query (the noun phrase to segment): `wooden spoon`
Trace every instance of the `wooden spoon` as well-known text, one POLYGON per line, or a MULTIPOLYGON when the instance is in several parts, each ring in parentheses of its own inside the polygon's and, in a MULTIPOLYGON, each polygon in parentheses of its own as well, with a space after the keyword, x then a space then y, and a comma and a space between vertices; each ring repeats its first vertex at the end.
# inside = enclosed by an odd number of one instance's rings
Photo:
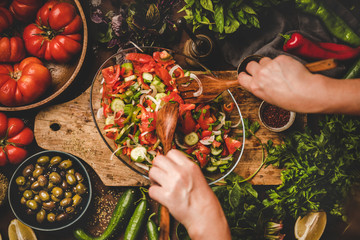
MULTIPOLYGON (((176 102, 172 103, 168 102, 161 108, 157 114, 156 125, 156 132, 163 146, 164 150, 165 155, 172 147, 172 143, 177 123, 179 112, 179 104, 176 102)), ((160 218, 161 220, 159 225, 160 229, 159 240, 168 240, 170 232, 170 218, 169 211, 166 207, 162 206, 160 212, 160 218)))

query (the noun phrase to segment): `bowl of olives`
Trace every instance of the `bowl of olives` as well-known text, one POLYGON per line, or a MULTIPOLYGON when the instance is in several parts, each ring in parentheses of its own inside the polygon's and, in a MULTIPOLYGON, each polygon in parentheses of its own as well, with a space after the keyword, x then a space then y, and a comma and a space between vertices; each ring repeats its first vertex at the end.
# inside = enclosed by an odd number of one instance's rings
POLYGON ((58 231, 69 227, 74 224, 83 216, 90 204, 92 196, 92 189, 89 175, 85 167, 78 158, 70 154, 59 151, 42 151, 31 156, 21 163, 15 171, 10 181, 8 195, 10 206, 15 216, 23 223, 34 229, 42 231, 58 231))

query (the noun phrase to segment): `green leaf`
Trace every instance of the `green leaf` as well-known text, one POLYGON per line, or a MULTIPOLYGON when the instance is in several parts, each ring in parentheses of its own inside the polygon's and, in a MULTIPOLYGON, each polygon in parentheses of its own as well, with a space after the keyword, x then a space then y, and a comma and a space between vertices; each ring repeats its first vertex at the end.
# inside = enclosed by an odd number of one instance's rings
POLYGON ((203 8, 212 12, 214 12, 213 5, 212 1, 210 0, 200 0, 200 3, 203 8))
POLYGON ((230 191, 229 194, 229 198, 230 206, 235 209, 236 208, 238 207, 241 201, 242 193, 242 191, 238 183, 236 181, 233 187, 230 191))
POLYGON ((151 3, 146 13, 146 19, 148 25, 153 26, 159 23, 160 19, 160 13, 156 5, 151 3))
POLYGON ((249 21, 254 27, 259 28, 260 28, 260 23, 257 17, 253 15, 251 17, 250 15, 249 21))
POLYGON ((194 5, 195 1, 196 0, 184 0, 185 4, 186 2, 186 7, 189 8, 194 5))
POLYGON ((214 18, 216 26, 219 32, 222 33, 224 32, 224 17, 223 6, 219 4, 217 5, 215 5, 215 11, 214 18))
POLYGON ((256 15, 257 15, 253 8, 252 8, 248 5, 243 5, 242 10, 247 13, 249 14, 256 15))
POLYGON ((225 26, 224 30, 225 28, 225 33, 229 34, 232 33, 233 33, 239 28, 240 24, 236 19, 231 19, 230 21, 230 25, 226 26, 225 26))

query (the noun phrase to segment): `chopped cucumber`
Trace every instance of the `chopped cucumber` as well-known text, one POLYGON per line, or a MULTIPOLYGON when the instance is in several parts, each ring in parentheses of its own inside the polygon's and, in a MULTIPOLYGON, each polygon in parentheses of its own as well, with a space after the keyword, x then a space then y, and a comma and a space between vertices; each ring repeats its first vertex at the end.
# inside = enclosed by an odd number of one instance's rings
POLYGON ((118 98, 116 98, 111 102, 110 107, 113 110, 111 111, 117 112, 121 110, 124 110, 125 105, 124 101, 118 98))
POLYGON ((216 141, 218 142, 222 142, 223 140, 221 135, 217 135, 215 138, 216 141))
POLYGON ((111 125, 109 124, 113 125, 115 123, 114 120, 114 116, 112 115, 110 116, 108 116, 105 120, 105 125, 111 125))
POLYGON ((222 153, 223 149, 223 147, 216 148, 211 146, 210 148, 211 150, 211 154, 215 156, 220 155, 222 153))
POLYGON ((151 83, 153 79, 153 75, 151 73, 145 72, 142 74, 143 79, 145 83, 149 84, 151 83))
POLYGON ((192 146, 196 144, 199 140, 199 138, 196 132, 192 132, 188 134, 187 134, 184 139, 185 143, 190 146, 192 146))
POLYGON ((210 172, 214 172, 219 168, 216 166, 209 166, 205 168, 206 170, 206 171, 210 172))
POLYGON ((190 76, 190 73, 192 72, 188 71, 184 71, 184 76, 186 77, 190 76))
POLYGON ((130 86, 129 89, 134 92, 136 92, 138 89, 140 87, 138 82, 136 82, 130 86))
POLYGON ((126 74, 129 70, 133 70, 133 64, 130 62, 125 62, 127 63, 123 63, 121 66, 121 68, 125 68, 125 72, 126 74))
POLYGON ((127 77, 124 78, 124 80, 125 82, 132 81, 137 79, 137 77, 134 73, 133 75, 131 75, 127 77))
POLYGON ((145 155, 146 157, 147 152, 146 148, 141 146, 140 146, 133 148, 130 154, 131 159, 134 161, 139 162, 143 162, 145 159, 145 155))
POLYGON ((157 101, 161 101, 161 98, 166 97, 164 96, 168 96, 164 93, 159 93, 155 95, 155 98, 157 101))
POLYGON ((227 164, 230 162, 227 160, 218 160, 220 161, 216 161, 212 163, 214 167, 215 166, 218 166, 227 164))
POLYGON ((151 84, 151 85, 155 87, 158 93, 164 93, 165 91, 166 85, 160 81, 156 80, 153 80, 151 84))

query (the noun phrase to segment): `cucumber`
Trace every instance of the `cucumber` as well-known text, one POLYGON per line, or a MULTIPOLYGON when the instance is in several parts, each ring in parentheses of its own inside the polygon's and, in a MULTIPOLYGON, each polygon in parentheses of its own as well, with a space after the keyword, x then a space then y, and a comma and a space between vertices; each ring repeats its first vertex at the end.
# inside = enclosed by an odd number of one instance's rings
POLYGON ((155 87, 158 93, 164 93, 166 88, 166 85, 159 80, 154 79, 151 84, 151 85, 155 87))
POLYGON ((159 93, 155 95, 155 99, 158 101, 162 100, 160 99, 167 96, 167 94, 165 93, 159 93))
POLYGON ((134 75, 130 75, 130 76, 124 78, 124 80, 125 82, 132 81, 137 79, 137 77, 134 73, 134 75))
POLYGON ((150 218, 149 218, 147 222, 146 228, 147 230, 147 235, 149 240, 158 240, 159 235, 158 228, 155 222, 150 218))
POLYGON ((123 63, 121 66, 121 68, 125 68, 125 73, 126 73, 131 70, 133 70, 133 64, 130 62, 125 62, 127 63, 123 63))
POLYGON ((149 84, 151 83, 153 79, 153 75, 151 73, 145 72, 142 74, 142 77, 145 83, 149 84))
POLYGON ((125 105, 124 101, 118 98, 115 98, 110 104, 110 109, 111 107, 112 111, 117 112, 121 110, 124 110, 125 105))
POLYGON ((212 163, 214 167, 215 166, 218 166, 227 164, 230 162, 227 160, 218 160, 220 161, 216 161, 212 163))
POLYGON ((212 155, 217 156, 221 154, 223 150, 223 147, 216 148, 212 146, 209 148, 211 149, 211 153, 212 155))
POLYGON ((206 170, 206 171, 210 172, 214 172, 219 168, 216 166, 209 166, 205 168, 206 170))
POLYGON ((145 221, 148 204, 147 200, 143 198, 137 206, 129 222, 125 231, 124 238, 124 240, 132 240, 136 239, 140 232, 145 221))
POLYGON ((113 125, 115 123, 114 118, 114 116, 112 115, 110 116, 108 116, 105 120, 105 125, 111 125, 109 124, 113 125))
POLYGON ((136 162, 143 162, 145 160, 145 156, 147 153, 147 151, 145 147, 140 146, 133 148, 130 154, 131 159, 136 162))
POLYGON ((184 139, 185 143, 190 146, 192 146, 196 144, 199 140, 199 138, 196 132, 192 132, 188 134, 187 134, 184 139))
POLYGON ((75 238, 79 240, 105 240, 112 236, 116 231, 121 229, 123 225, 127 222, 130 217, 135 205, 135 199, 137 195, 135 189, 129 189, 125 191, 119 199, 115 209, 108 225, 104 232, 98 237, 93 237, 88 235, 84 230, 80 228, 76 229, 73 233, 75 238))

